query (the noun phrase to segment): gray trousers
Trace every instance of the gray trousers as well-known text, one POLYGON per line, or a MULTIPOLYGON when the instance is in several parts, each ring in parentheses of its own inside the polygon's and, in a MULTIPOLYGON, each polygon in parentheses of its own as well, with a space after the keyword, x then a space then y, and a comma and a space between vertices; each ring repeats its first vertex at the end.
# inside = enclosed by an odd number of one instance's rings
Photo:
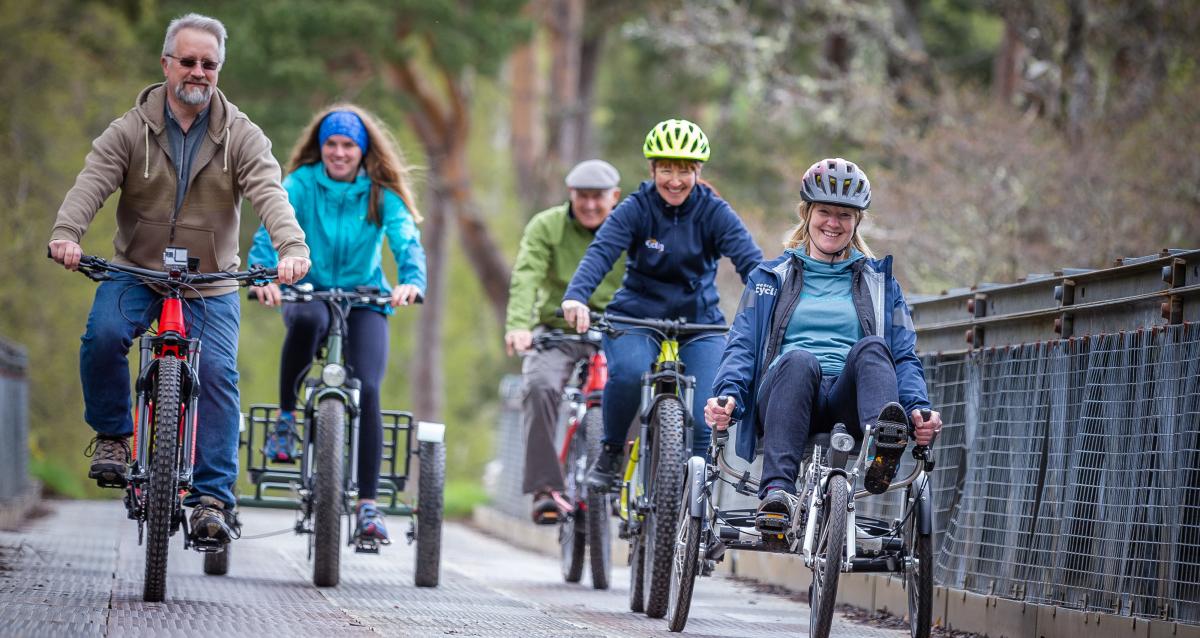
POLYGON ((524 358, 522 372, 523 425, 526 435, 526 452, 523 483, 524 493, 552 490, 560 491, 564 489, 564 479, 555 444, 560 398, 577 361, 588 357, 593 350, 582 343, 563 343, 541 351, 532 351, 524 358))

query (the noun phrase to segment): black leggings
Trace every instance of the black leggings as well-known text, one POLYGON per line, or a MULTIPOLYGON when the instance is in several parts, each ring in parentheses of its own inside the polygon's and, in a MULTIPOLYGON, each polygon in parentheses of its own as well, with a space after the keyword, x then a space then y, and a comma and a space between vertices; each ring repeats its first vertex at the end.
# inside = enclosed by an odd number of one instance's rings
MULTIPOLYGON (((360 499, 375 499, 382 454, 382 419, 380 411, 380 387, 386 369, 389 339, 386 315, 368 308, 353 308, 348 316, 348 333, 343 340, 343 350, 350 375, 361 381, 358 465, 358 490, 360 499)), ((329 311, 323 302, 285 304, 282 315, 287 329, 281 357, 280 392, 280 407, 282 411, 293 411, 296 407, 296 380, 314 358, 318 347, 329 329, 329 311)))

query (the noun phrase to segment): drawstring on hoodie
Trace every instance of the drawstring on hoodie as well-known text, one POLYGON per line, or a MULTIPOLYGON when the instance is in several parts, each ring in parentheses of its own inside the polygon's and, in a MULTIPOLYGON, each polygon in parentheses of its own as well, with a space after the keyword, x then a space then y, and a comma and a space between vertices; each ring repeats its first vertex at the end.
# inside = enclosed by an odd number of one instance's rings
POLYGON ((223 173, 228 173, 229 153, 229 145, 230 129, 227 125, 225 128, 224 144, 223 163, 223 173))
POLYGON ((148 179, 149 175, 149 127, 148 123, 144 123, 145 155, 145 166, 143 176, 144 179, 148 179))

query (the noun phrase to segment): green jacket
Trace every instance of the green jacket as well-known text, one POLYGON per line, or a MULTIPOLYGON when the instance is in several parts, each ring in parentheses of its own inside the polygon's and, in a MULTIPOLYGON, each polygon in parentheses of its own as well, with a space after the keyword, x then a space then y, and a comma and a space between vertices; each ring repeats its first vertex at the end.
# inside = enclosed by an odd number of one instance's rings
MULTIPOLYGON (((555 316, 555 311, 559 308, 567 286, 595 233, 579 224, 569 212, 569 202, 541 212, 534 216, 526 226, 511 277, 507 311, 506 330, 530 329, 540 324, 563 329, 568 327, 564 320, 555 316)), ((624 272, 624 260, 620 258, 589 299, 588 304, 594 311, 603 311, 620 285, 624 272)))

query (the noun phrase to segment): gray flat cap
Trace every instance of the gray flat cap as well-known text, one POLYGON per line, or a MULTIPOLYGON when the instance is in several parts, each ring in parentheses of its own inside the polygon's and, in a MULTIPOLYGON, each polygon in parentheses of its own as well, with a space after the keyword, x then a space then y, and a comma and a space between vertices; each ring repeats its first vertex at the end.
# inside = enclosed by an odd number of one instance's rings
POLYGON ((566 176, 565 183, 568 188, 603 190, 619 187, 620 175, 616 168, 602 160, 594 159, 584 161, 576 165, 566 176))

